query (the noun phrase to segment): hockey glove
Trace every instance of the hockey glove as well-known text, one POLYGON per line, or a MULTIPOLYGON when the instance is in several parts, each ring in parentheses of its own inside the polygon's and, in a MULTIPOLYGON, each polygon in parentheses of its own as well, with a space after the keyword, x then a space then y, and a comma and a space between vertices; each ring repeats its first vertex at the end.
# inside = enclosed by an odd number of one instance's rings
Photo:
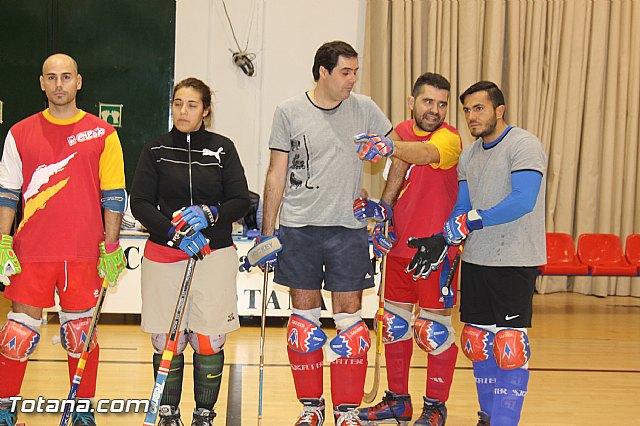
POLYGON ((247 256, 240 257, 241 264, 239 268, 241 272, 250 271, 251 267, 257 266, 264 271, 267 267, 270 272, 275 268, 278 252, 282 251, 282 246, 278 237, 276 236, 267 236, 261 235, 255 239, 254 246, 247 252, 247 256))
POLYGON ((467 236, 472 231, 482 229, 483 227, 482 217, 480 215, 480 210, 472 210, 468 212, 449 219, 445 222, 443 231, 447 242, 450 245, 459 245, 467 236))
POLYGON ((358 145, 357 152, 361 160, 370 161, 374 163, 384 157, 388 157, 392 155, 394 151, 394 142, 386 136, 380 135, 362 133, 354 136, 354 142, 358 145))
POLYGON ((167 244, 172 247, 178 247, 188 255, 195 260, 202 260, 207 255, 211 253, 208 239, 204 237, 200 231, 194 231, 193 228, 186 224, 184 224, 179 230, 175 225, 171 228, 168 235, 170 239, 167 244))
POLYGON ((123 250, 118 242, 112 243, 105 243, 104 241, 99 243, 99 251, 100 253, 97 267, 100 278, 106 278, 110 287, 117 285, 117 280, 119 275, 126 268, 126 262, 123 250))
POLYGON ((13 237, 3 233, 0 240, 0 282, 5 285, 9 285, 10 281, 9 277, 12 275, 21 273, 22 269, 19 261, 12 247, 13 241, 13 237))
POLYGON ((378 203, 377 202, 361 197, 354 200, 353 209, 355 218, 360 221, 364 221, 371 218, 377 222, 383 222, 392 218, 393 214, 391 207, 386 202, 382 200, 378 203))
POLYGON ((441 233, 430 237, 422 238, 411 237, 407 242, 408 246, 417 250, 406 270, 407 274, 413 272, 413 279, 417 280, 421 278, 427 279, 431 272, 437 270, 447 254, 448 245, 441 233))
POLYGON ((376 258, 380 258, 387 254, 390 250, 397 239, 394 230, 393 225, 389 222, 387 231, 387 235, 385 237, 384 230, 384 224, 380 223, 376 224, 373 230, 372 237, 373 247, 373 251, 376 258))
POLYGON ((218 212, 216 206, 198 205, 193 205, 177 211, 173 213, 172 225, 177 226, 186 223, 193 228, 196 232, 214 225, 218 218, 218 212))

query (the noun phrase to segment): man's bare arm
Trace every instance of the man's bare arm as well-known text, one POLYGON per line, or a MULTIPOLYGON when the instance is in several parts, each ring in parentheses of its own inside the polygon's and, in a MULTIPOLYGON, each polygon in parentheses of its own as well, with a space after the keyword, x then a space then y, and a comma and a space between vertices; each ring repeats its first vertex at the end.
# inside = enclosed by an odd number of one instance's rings
POLYGON ((288 153, 271 149, 269 169, 267 173, 264 192, 263 207, 262 235, 274 235, 275 231, 275 225, 282 199, 286 182, 288 167, 288 153))

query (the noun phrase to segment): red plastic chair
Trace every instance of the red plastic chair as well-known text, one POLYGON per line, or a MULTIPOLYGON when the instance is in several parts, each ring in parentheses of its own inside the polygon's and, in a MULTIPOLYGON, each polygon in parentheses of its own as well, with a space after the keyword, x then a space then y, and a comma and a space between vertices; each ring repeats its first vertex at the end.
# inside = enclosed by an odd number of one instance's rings
POLYGON ((640 234, 632 234, 627 236, 625 247, 625 257, 628 262, 633 265, 637 268, 637 274, 640 275, 640 234))
POLYGON ((546 233, 547 264, 543 265, 538 268, 542 275, 588 275, 588 266, 580 262, 576 255, 574 240, 571 235, 564 233, 546 233))
POLYGON ((637 275, 637 267, 628 263, 623 254, 621 240, 617 235, 609 234, 593 234, 581 234, 578 239, 578 257, 581 262, 588 265, 590 275, 621 276, 633 276, 637 275))

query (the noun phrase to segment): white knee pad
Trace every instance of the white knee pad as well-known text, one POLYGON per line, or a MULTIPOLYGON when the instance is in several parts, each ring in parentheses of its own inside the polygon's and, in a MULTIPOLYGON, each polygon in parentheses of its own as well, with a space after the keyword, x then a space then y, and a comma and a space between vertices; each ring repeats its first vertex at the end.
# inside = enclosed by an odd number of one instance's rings
MULTIPOLYGON (((153 333, 151 337, 154 350, 155 354, 160 354, 163 352, 168 339, 168 333, 153 333)), ((185 349, 188 343, 189 335, 188 330, 182 330, 179 334, 176 346, 175 354, 181 354, 185 349)))
MULTIPOLYGON (((388 344, 411 339, 412 337, 411 329, 410 325, 412 317, 412 310, 403 309, 387 301, 386 300, 382 320, 382 339, 383 343, 388 344)), ((379 323, 378 320, 378 314, 376 313, 374 324, 377 327, 379 323)))
POLYGON ((7 316, 7 321, 0 330, 0 354, 10 359, 22 361, 26 361, 36 348, 40 338, 38 331, 42 323, 42 319, 35 319, 24 313, 17 313, 10 311, 7 316))
POLYGON ((191 331, 188 338, 190 344, 195 352, 201 355, 212 355, 222 351, 226 338, 226 334, 216 335, 206 335, 191 331))
POLYGON ((436 314, 425 309, 421 309, 419 315, 414 324, 414 337, 420 348, 434 355, 439 355, 451 347, 455 340, 455 331, 452 325, 451 317, 442 315, 436 314))

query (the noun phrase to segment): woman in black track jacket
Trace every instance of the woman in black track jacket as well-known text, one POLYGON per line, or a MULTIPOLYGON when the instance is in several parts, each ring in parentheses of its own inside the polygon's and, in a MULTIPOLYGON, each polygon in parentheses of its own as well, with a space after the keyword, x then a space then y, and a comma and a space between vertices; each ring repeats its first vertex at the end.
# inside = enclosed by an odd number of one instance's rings
POLYGON ((184 360, 183 352, 189 342, 193 349, 195 407, 192 425, 210 425, 215 417, 214 407, 220 388, 224 358, 223 347, 227 333, 238 328, 236 281, 238 258, 232 239, 232 223, 245 215, 250 207, 250 198, 243 167, 233 142, 224 136, 207 131, 204 124, 211 116, 211 90, 206 84, 194 77, 180 82, 174 89, 172 108, 174 126, 170 132, 152 140, 145 145, 138 162, 131 192, 131 212, 151 234, 145 248, 142 266, 142 330, 151 334, 155 352, 153 360, 156 375, 166 342, 186 265, 190 257, 200 259, 196 266, 176 348, 160 404, 160 425, 181 425, 179 405, 182 387, 184 360))

